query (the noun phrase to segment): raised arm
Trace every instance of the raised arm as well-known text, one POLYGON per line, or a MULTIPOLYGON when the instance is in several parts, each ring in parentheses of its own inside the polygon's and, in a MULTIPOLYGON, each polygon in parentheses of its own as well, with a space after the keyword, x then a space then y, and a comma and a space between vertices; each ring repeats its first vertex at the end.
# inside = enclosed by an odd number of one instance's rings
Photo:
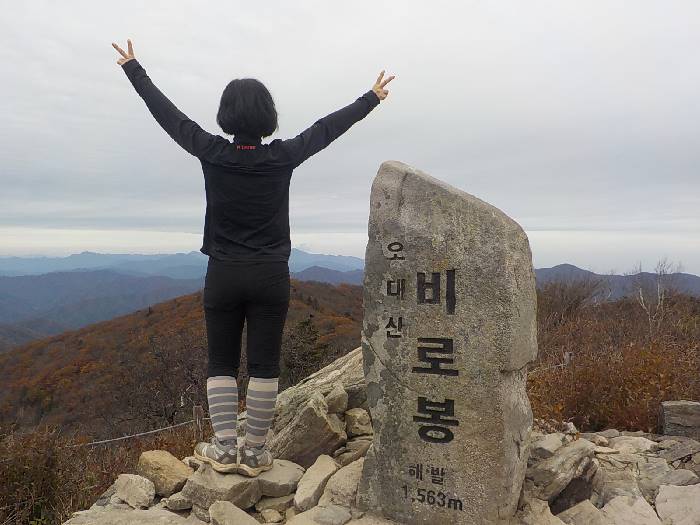
POLYGON ((143 67, 134 57, 132 43, 128 39, 128 53, 124 52, 117 44, 113 43, 113 47, 123 56, 118 61, 126 75, 139 95, 143 99, 152 115, 171 138, 189 153, 199 158, 206 157, 222 146, 220 141, 229 142, 221 137, 206 132, 195 122, 190 119, 173 104, 153 83, 143 67))
POLYGON ((296 167, 313 155, 326 147, 333 141, 348 130, 353 124, 367 116, 388 94, 388 90, 384 89, 385 85, 396 77, 392 76, 382 81, 384 71, 382 71, 373 87, 350 104, 318 120, 312 125, 295 137, 281 142, 293 159, 293 166, 296 167))

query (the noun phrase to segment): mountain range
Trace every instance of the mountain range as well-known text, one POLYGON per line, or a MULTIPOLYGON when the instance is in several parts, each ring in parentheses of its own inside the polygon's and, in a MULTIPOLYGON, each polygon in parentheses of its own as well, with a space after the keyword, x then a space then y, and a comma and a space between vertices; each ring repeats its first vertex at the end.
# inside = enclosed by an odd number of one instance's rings
MULTIPOLYGON (((208 257, 197 250, 187 253, 152 255, 130 254, 105 254, 85 252, 64 257, 0 257, 0 352, 36 339, 83 327, 200 290, 204 285, 208 257)), ((289 262, 291 277, 300 281, 315 281, 337 285, 341 283, 362 286, 364 261, 356 257, 309 253, 293 248, 289 262)), ((569 264, 563 264, 554 267, 535 269, 538 287, 554 282, 595 281, 599 283, 597 296, 604 300, 612 300, 631 294, 642 283, 646 286, 654 285, 656 274, 642 273, 634 275, 600 275, 569 264)), ((677 291, 700 297, 700 277, 684 273, 675 273, 664 277, 677 291)))

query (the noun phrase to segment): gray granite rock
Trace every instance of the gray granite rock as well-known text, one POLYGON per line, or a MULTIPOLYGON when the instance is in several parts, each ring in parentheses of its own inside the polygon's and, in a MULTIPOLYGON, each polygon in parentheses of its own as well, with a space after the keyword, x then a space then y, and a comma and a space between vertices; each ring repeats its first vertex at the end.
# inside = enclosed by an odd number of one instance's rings
POLYGON ((272 509, 284 514, 286 510, 294 505, 294 500, 295 494, 292 493, 287 495, 278 497, 273 497, 263 496, 255 505, 255 509, 257 512, 261 512, 267 509, 272 509))
POLYGON ((562 492, 567 485, 575 478, 581 475, 588 467, 588 463, 593 459, 595 445, 586 439, 579 439, 560 448, 556 454, 549 458, 541 461, 528 469, 526 475, 534 484, 533 494, 539 499, 551 501, 562 492))
POLYGON ((556 515, 562 522, 571 525, 615 525, 596 507, 588 500, 583 500, 574 506, 556 515))
POLYGON ((396 160, 382 163, 372 185, 364 280, 362 345, 368 404, 376 437, 365 458, 358 498, 358 508, 378 510, 392 519, 409 524, 418 523, 491 524, 514 515, 526 467, 532 415, 525 389, 527 365, 537 356, 535 316, 536 298, 529 240, 520 226, 496 207, 396 160))
POLYGON ((522 509, 518 513, 516 517, 518 525, 563 525, 564 522, 557 517, 553 515, 547 502, 536 498, 532 498, 527 500, 522 509))
POLYGON ((644 437, 630 436, 621 436, 609 439, 609 447, 619 450, 622 453, 636 453, 653 451, 658 449, 658 444, 644 437))
POLYGON ((700 452, 700 442, 690 439, 680 442, 665 450, 662 450, 658 455, 669 462, 673 462, 688 457, 692 457, 695 453, 700 452))
POLYGON ((605 505, 602 509, 603 515, 615 525, 662 525, 662 523, 654 510, 648 502, 642 496, 630 496, 622 495, 614 498, 605 505))
POLYGON ((659 417, 663 435, 679 435, 694 438, 700 441, 700 402, 696 401, 682 400, 677 401, 665 401, 661 403, 659 417))
POLYGON ((120 474, 115 482, 115 489, 114 496, 127 503, 132 507, 137 508, 147 508, 153 504, 155 496, 155 487, 152 481, 142 476, 135 474, 120 474))
POLYGON ((342 505, 348 507, 355 504, 357 493, 357 489, 365 458, 361 458, 347 465, 336 471, 328 480, 318 503, 319 506, 327 506, 333 504, 342 505))
POLYGON ((664 525, 700 525, 700 485, 681 486, 661 485, 655 502, 658 515, 663 521, 664 525))
POLYGON ((328 413, 342 414, 347 410, 348 400, 348 395, 343 386, 342 382, 338 381, 333 387, 331 391, 327 393, 324 397, 326 401, 328 409, 328 413))
POLYGON ((191 509, 192 505, 192 502, 182 495, 182 492, 178 492, 171 495, 163 500, 165 503, 166 508, 177 511, 182 510, 191 509))
POLYGON ((212 525, 258 525, 259 522, 246 512, 229 501, 216 501, 208 509, 212 525))
POLYGON ((270 450, 274 457, 292 461, 305 468, 309 467, 320 454, 330 454, 347 441, 347 435, 345 431, 345 424, 337 414, 329 414, 327 404, 320 391, 309 392, 309 397, 306 402, 301 404, 298 411, 285 427, 278 430, 269 443, 270 450))
POLYGON ((331 504, 324 506, 319 505, 298 514, 291 520, 287 522, 287 525, 304 525, 308 523, 310 525, 344 525, 352 519, 351 513, 347 508, 340 505, 331 504))
POLYGON ((71 518, 63 523, 63 525, 185 525, 192 524, 192 522, 177 514, 161 507, 153 507, 148 509, 130 508, 132 507, 118 508, 107 506, 94 509, 77 512, 73 514, 71 518))
POLYGON ((273 468, 260 474, 256 478, 260 485, 261 492, 263 496, 278 497, 289 495, 295 491, 298 483, 305 471, 303 467, 291 461, 275 458, 273 461, 273 468))
MULTIPOLYGON (((220 473, 216 471, 208 464, 204 464, 187 481, 182 490, 182 495, 191 502, 201 510, 208 512, 209 507, 216 501, 229 501, 240 508, 245 509, 254 505, 262 496, 261 486, 257 478, 244 476, 236 473, 220 473)), ((206 514, 200 512, 199 517, 206 514)))
POLYGON ((530 456, 539 459, 545 459, 553 456, 559 448, 563 447, 564 441, 564 433, 549 433, 551 434, 546 434, 540 438, 533 441, 531 447, 530 456))
POLYGON ((316 460, 306 471, 303 475, 298 484, 294 500, 295 507, 300 511, 305 511, 316 505, 324 490, 329 478, 340 468, 334 459, 327 455, 321 455, 316 460))

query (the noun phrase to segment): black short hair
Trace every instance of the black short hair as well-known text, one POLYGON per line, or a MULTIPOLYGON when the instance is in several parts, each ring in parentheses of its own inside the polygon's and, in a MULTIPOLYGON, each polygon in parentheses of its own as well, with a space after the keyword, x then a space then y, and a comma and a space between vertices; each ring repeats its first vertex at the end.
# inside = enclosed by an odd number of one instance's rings
POLYGON ((233 79, 223 91, 217 116, 217 123, 226 134, 234 135, 240 133, 261 137, 270 136, 278 127, 278 116, 272 96, 263 83, 253 78, 233 79))

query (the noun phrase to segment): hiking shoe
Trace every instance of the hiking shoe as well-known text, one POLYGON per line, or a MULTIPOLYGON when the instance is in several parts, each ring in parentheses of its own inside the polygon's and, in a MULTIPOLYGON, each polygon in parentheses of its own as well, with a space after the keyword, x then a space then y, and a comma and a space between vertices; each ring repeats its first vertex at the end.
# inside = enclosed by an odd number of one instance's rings
POLYGON ((261 472, 269 470, 273 467, 273 458, 271 452, 265 446, 265 444, 258 446, 249 446, 245 444, 240 448, 240 460, 238 466, 238 472, 244 475, 252 477, 258 476, 261 472))
POLYGON ((194 451, 194 456, 198 459, 211 465, 214 470, 223 473, 235 473, 238 468, 238 457, 237 453, 236 440, 221 442, 214 435, 209 442, 201 442, 196 445, 194 451))

